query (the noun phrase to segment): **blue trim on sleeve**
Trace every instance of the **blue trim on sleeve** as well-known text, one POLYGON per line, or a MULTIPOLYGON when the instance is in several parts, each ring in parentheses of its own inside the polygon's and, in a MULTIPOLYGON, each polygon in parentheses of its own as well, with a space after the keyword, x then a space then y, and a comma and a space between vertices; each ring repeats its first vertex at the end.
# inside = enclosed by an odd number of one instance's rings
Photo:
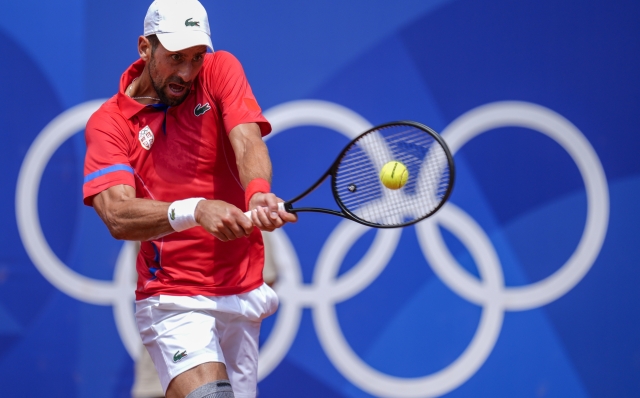
POLYGON ((120 171, 127 171, 133 174, 134 173, 133 169, 129 166, 124 164, 116 164, 94 172, 89 174, 83 178, 85 184, 101 176, 105 175, 109 173, 120 171))

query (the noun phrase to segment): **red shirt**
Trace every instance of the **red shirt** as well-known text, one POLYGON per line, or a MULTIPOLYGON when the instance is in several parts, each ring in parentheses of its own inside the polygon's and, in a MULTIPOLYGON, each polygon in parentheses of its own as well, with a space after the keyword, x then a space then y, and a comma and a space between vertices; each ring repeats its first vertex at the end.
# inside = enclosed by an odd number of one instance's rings
MULTIPOLYGON (((263 116, 238 60, 228 52, 218 51, 212 54, 206 54, 202 68, 183 104, 164 110, 138 103, 123 93, 133 80, 141 74, 145 65, 142 60, 135 61, 122 75, 119 92, 100 107, 88 121, 85 133, 87 148, 84 171, 85 179, 83 189, 84 203, 90 206, 95 195, 115 185, 125 184, 135 188, 137 197, 168 202, 194 197, 223 200, 245 211, 244 190, 240 182, 233 149, 227 134, 238 124, 254 122, 258 123, 264 136, 270 132, 271 126, 263 116)), ((142 242, 136 265, 138 276, 136 300, 159 294, 178 295, 228 295, 244 293, 258 287, 263 283, 262 272, 264 259, 261 232, 256 228, 249 237, 226 242, 219 241, 199 226, 180 232, 175 232, 157 240, 142 242)))

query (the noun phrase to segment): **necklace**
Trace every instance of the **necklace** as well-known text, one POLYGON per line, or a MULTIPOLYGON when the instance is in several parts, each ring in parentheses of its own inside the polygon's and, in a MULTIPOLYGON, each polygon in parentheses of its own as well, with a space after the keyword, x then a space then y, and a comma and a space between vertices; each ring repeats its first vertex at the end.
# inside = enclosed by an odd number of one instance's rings
POLYGON ((156 101, 161 101, 161 99, 153 97, 145 96, 132 97, 130 93, 133 86, 133 84, 137 79, 138 78, 134 78, 134 79, 130 85, 128 87, 126 91, 127 96, 131 97, 130 98, 135 100, 140 99, 148 99, 156 101))
POLYGON ((156 101, 162 101, 159 98, 143 96, 138 96, 140 97, 130 97, 130 98, 135 100, 138 99, 148 99, 156 101))

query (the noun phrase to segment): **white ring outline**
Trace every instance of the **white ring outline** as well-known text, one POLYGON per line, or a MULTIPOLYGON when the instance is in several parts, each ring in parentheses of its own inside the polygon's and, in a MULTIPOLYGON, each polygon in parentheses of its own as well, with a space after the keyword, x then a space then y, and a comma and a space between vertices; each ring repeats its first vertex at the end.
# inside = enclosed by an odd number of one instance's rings
MULTIPOLYGON (((474 137, 489 130, 509 126, 523 127, 543 133, 561 145, 573 159, 577 166, 584 182, 587 199, 587 215, 584 231, 576 249, 567 262, 551 275, 544 279, 526 286, 506 287, 502 293, 505 308, 514 311, 536 308, 556 300, 574 287, 590 269, 598 255, 604 242, 608 225, 609 209, 608 186, 603 168, 595 151, 578 128, 565 118, 552 110, 535 104, 516 101, 503 101, 484 105, 469 111, 456 119, 442 133, 453 155, 467 142, 474 137)), ((474 303, 481 305, 487 296, 482 283, 444 255, 437 248, 433 247, 434 251, 439 254, 430 259, 435 271, 449 287, 462 297, 474 303)))
MULTIPOLYGON (((275 288, 280 299, 280 308, 272 331, 260 350, 258 379, 261 380, 273 371, 285 356, 294 340, 298 330, 303 307, 311 305, 318 300, 323 300, 322 290, 303 283, 300 266, 294 249, 285 232, 281 230, 276 230, 271 235, 274 239, 269 240, 275 245, 273 252, 277 265, 282 268, 275 288)), ((349 109, 330 102, 314 100, 302 100, 284 103, 270 109, 263 114, 271 122, 272 132, 265 137, 265 141, 272 138, 281 132, 297 126, 318 126, 327 128, 341 133, 350 139, 357 137, 362 131, 366 131, 372 126, 368 121, 349 109)))
MULTIPOLYGON (((350 347, 341 331, 333 304, 326 301, 316 303, 313 310, 314 324, 323 348, 336 368, 353 383, 365 391, 378 396, 393 397, 418 397, 437 396, 453 390, 471 377, 483 364, 495 345, 501 329, 504 312, 498 297, 494 295, 482 304, 483 310, 478 327, 470 343, 462 354, 446 367, 434 373, 425 376, 413 378, 395 377, 383 373, 373 368, 357 356, 350 347)), ((497 256, 489 239, 479 225, 463 211, 450 203, 443 206, 436 215, 420 223, 430 223, 434 225, 438 222, 457 236, 468 248, 477 264, 482 279, 488 290, 498 290, 503 283, 502 269, 497 266, 497 256), (485 256, 488 247, 490 256, 485 256)), ((358 237, 344 233, 338 227, 330 238, 339 241, 348 241, 358 237)), ((337 271, 342 261, 338 262, 338 267, 330 263, 321 264, 319 260, 317 267, 331 267, 337 271)), ((324 246, 329 252, 337 249, 328 244, 324 246)), ((343 251, 336 255, 342 260, 347 251, 343 251)))

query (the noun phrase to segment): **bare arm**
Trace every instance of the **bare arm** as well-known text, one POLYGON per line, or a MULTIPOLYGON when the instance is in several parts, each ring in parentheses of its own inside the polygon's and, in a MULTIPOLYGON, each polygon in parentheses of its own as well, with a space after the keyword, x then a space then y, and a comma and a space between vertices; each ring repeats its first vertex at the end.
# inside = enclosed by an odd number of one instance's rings
POLYGON ((271 183, 272 172, 272 168, 268 150, 262 138, 259 126, 255 123, 248 123, 246 124, 241 124, 233 128, 229 134, 229 136, 236 158, 237 165, 242 185, 246 188, 250 181, 256 178, 263 178, 271 183))
POLYGON ((116 185, 96 195, 93 200, 93 206, 100 217, 108 228, 113 237, 117 239, 145 241, 160 237, 174 232, 167 218, 169 203, 136 198, 135 189, 127 185, 116 185))
MULTIPOLYGON (((267 147, 263 141, 259 126, 255 123, 239 124, 230 131, 229 136, 236 157, 237 165, 242 185, 245 189, 250 181, 256 178, 261 178, 271 182, 272 169, 267 147)), ((251 199, 248 210, 252 210, 252 218, 253 224, 263 230, 271 231, 282 226, 286 222, 297 222, 297 216, 278 209, 277 202, 283 202, 272 193, 257 193, 251 199)))
MULTIPOLYGON (((134 188, 127 185, 116 185, 96 195, 93 200, 93 205, 96 211, 108 228, 113 237, 117 239, 143 241, 155 239, 174 232, 172 227, 167 218, 167 214, 170 203, 136 198, 134 188)), ((196 221, 208 231, 219 239, 225 241, 249 235, 253 226, 246 218, 240 209, 223 201, 211 200, 198 202, 195 214, 196 221)))

